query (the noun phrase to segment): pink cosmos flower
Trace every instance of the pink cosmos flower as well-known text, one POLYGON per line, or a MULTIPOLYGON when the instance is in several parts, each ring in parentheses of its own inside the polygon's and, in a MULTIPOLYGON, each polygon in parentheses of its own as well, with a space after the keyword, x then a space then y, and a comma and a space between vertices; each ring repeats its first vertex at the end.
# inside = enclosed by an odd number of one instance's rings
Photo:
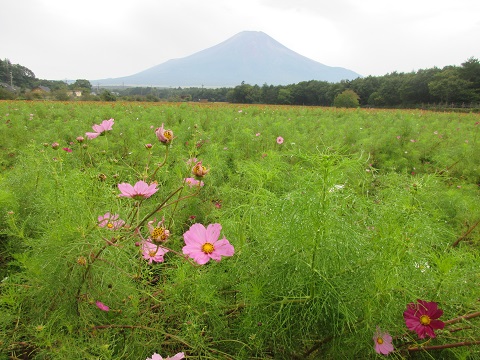
POLYGON ((259 135, 260 137, 260 133, 256 133, 257 138, 259 135))
POLYGON ((199 186, 202 187, 204 186, 204 182, 191 177, 189 178, 185 178, 184 180, 186 184, 190 186, 190 188, 199 186))
POLYGON ((407 310, 403 313, 406 325, 411 331, 415 331, 420 339, 423 339, 427 335, 432 338, 436 336, 434 332, 435 329, 443 329, 445 325, 441 320, 436 320, 443 315, 443 310, 439 309, 437 303, 433 302, 429 302, 418 299, 416 303, 411 303, 407 304, 407 310))
POLYGON ((100 310, 108 312, 110 310, 108 306, 97 300, 96 303, 96 305, 100 310))
POLYGON ((61 148, 65 151, 71 153, 72 151, 72 149, 67 147, 63 148, 61 148))
POLYGON ((279 136, 276 140, 277 144, 282 144, 284 141, 283 137, 279 136))
POLYGON ((133 186, 127 183, 122 183, 118 185, 118 189, 122 192, 119 196, 124 197, 128 197, 136 199, 142 199, 150 197, 158 191, 157 184, 153 183, 150 185, 143 181, 139 181, 133 186))
POLYGON ((146 360, 179 360, 184 359, 185 356, 183 352, 179 352, 181 353, 178 353, 172 357, 168 357, 164 359, 159 354, 155 353, 153 354, 151 358, 147 358, 146 360))
POLYGON ((112 118, 108 120, 103 120, 101 124, 100 125, 96 124, 93 125, 92 128, 95 132, 87 132, 86 135, 89 139, 94 139, 107 131, 113 130, 112 129, 114 123, 114 119, 112 118))
POLYGON ((391 335, 386 332, 381 331, 377 326, 376 332, 373 337, 373 339, 375 347, 375 351, 379 354, 381 354, 386 355, 394 351, 394 349, 392 343, 392 339, 391 335))
POLYGON ((164 125, 163 122, 161 127, 156 129, 155 132, 156 135, 158 140, 162 143, 166 145, 170 144, 174 138, 172 130, 166 130, 164 129, 164 125))
POLYGON ((155 227, 154 224, 155 221, 149 221, 147 224, 148 230, 149 228, 150 237, 153 241, 153 242, 157 244, 166 241, 170 235, 170 231, 163 226, 164 224, 164 219, 161 220, 163 221, 159 221, 155 227))
POLYGON ((219 240, 220 232, 222 228, 220 224, 210 224, 206 229, 203 224, 195 223, 190 228, 190 229, 183 234, 186 245, 182 249, 183 253, 191 258, 199 264, 202 265, 206 263, 211 259, 216 261, 220 261, 222 256, 234 256, 234 248, 224 236, 223 239, 219 240))
POLYGON ((120 228, 125 224, 125 220, 119 219, 119 214, 111 214, 108 212, 103 215, 99 216, 98 217, 98 226, 103 228, 104 227, 105 227, 111 230, 116 230, 120 228))
POLYGON ((147 240, 142 242, 142 252, 143 258, 149 262, 151 265, 152 261, 154 262, 163 262, 164 260, 164 256, 168 251, 168 250, 147 240))

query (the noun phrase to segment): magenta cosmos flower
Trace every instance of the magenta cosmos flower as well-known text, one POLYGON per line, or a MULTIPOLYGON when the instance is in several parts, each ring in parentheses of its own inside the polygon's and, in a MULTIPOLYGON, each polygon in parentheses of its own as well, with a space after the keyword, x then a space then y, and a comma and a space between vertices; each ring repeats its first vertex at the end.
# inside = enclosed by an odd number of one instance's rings
POLYGON ((429 302, 418 299, 416 303, 411 303, 407 304, 407 309, 404 313, 404 318, 407 326, 411 331, 415 331, 420 339, 423 339, 427 335, 432 338, 436 336, 434 332, 435 329, 443 329, 445 325, 442 321, 436 319, 443 315, 443 310, 439 309, 437 303, 433 302, 429 302))
POLYGON ((375 349, 375 351, 379 354, 387 355, 389 353, 394 351, 394 349, 392 343, 392 337, 386 332, 381 331, 377 326, 377 328, 373 338, 375 349))
POLYGON ((111 214, 108 212, 103 215, 99 216, 98 217, 98 226, 103 228, 104 227, 105 227, 111 230, 116 230, 120 228, 125 224, 125 220, 119 219, 119 214, 111 214))
POLYGON ((151 358, 147 358, 146 360, 180 360, 185 358, 183 357, 185 357, 183 352, 179 352, 181 353, 178 353, 172 357, 168 357, 164 359, 159 354, 155 353, 153 354, 151 358))
POLYGON ((164 129, 164 125, 163 123, 161 127, 156 129, 155 133, 159 141, 164 144, 167 145, 171 143, 174 137, 173 138, 173 134, 172 130, 166 130, 164 129))
POLYGON ((158 191, 157 184, 153 183, 150 185, 143 181, 139 181, 133 186, 127 183, 122 183, 117 186, 120 191, 122 193, 118 195, 121 197, 128 197, 136 199, 142 199, 150 197, 158 191))
POLYGON ((282 144, 284 141, 283 137, 279 136, 276 140, 277 144, 282 144))
POLYGON ((108 306, 99 301, 96 301, 96 306, 101 310, 107 312, 110 310, 108 306))
POLYGON ((186 245, 182 249, 183 253, 187 255, 199 264, 203 265, 211 259, 216 261, 220 261, 222 256, 234 256, 234 248, 225 237, 219 241, 220 232, 222 228, 220 224, 210 224, 206 229, 203 224, 196 223, 191 226, 190 229, 183 234, 186 245))
POLYGON ((149 263, 156 262, 163 262, 164 260, 164 256, 168 251, 168 250, 147 240, 142 242, 142 252, 143 258, 149 262, 149 263))
POLYGON ((112 129, 114 123, 114 119, 112 118, 108 120, 103 120, 101 124, 95 124, 91 127, 93 128, 94 132, 87 132, 86 135, 89 139, 94 139, 107 131, 113 130, 112 129))

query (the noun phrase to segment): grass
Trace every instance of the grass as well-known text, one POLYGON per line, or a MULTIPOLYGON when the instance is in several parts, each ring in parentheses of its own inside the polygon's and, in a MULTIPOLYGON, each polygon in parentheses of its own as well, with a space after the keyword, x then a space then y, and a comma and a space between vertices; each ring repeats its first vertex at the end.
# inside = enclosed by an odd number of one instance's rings
POLYGON ((478 220, 479 179, 479 115, 402 110, 353 110, 326 108, 208 104, 68 103, 0 101, 1 128, 0 144, 0 279, 0 354, 10 358, 146 359, 156 352, 165 357, 183 351, 189 359, 328 359, 375 358, 372 340, 377 325, 395 337, 392 358, 418 358, 473 359, 480 356, 478 329, 480 269, 478 220), (183 234, 194 223, 221 223, 223 235, 235 246, 235 255, 200 267, 182 256, 183 234), (443 322, 469 313, 475 316, 450 323, 427 343, 406 328, 402 315, 408 304, 418 299, 437 302, 443 310, 443 322), (149 264, 140 255, 138 232, 147 237, 146 221, 164 217, 171 233, 164 262, 149 264), (118 183, 144 180, 157 182, 159 191, 141 203, 119 197, 118 183), (182 186, 183 178, 191 176, 187 160, 196 157, 209 169, 201 189, 182 186), (128 226, 114 232, 97 226, 97 217, 107 212, 118 213, 128 226), (114 117, 114 128, 96 139, 77 142, 95 124, 114 117), (176 135, 168 148, 157 141, 154 130, 163 124, 176 135), (102 312, 94 301, 109 305, 110 311, 102 312), (53 141, 60 144, 58 151, 51 148, 53 141), (275 141, 279 135, 285 140, 281 145, 275 141), (423 344, 425 351, 414 351, 423 344))

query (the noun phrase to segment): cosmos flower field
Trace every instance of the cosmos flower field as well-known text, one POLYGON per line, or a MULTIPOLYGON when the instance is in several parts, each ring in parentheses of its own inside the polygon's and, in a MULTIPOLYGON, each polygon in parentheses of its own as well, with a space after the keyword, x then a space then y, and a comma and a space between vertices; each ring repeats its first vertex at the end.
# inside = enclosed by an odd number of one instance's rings
POLYGON ((348 109, 203 103, 117 103, 1 101, 0 110, 0 358, 23 359, 344 359, 474 359, 480 356, 480 114, 443 113, 414 110, 348 109))

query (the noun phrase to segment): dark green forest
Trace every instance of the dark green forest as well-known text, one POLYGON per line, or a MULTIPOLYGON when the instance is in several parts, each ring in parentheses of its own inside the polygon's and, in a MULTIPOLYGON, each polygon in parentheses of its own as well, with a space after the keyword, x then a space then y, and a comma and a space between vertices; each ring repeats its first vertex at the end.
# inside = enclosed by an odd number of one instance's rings
POLYGON ((0 99, 41 99, 68 100, 72 99, 72 90, 82 90, 82 96, 75 96, 76 100, 90 100, 113 101, 117 100, 140 101, 200 101, 257 104, 301 105, 314 106, 348 106, 399 108, 433 108, 438 107, 471 109, 480 107, 480 61, 472 56, 459 66, 452 65, 441 68, 422 69, 415 72, 403 73, 395 72, 380 76, 367 76, 335 83, 313 80, 288 85, 250 84, 242 83, 232 88, 180 88, 136 87, 106 88, 96 85, 92 86, 88 80, 79 79, 70 84, 60 81, 53 81, 37 79, 32 71, 24 66, 12 64, 8 59, 0 60, 0 99), (346 96, 353 94, 353 101, 337 101, 340 95, 346 96), (46 92, 31 93, 37 87, 48 88, 46 92))

